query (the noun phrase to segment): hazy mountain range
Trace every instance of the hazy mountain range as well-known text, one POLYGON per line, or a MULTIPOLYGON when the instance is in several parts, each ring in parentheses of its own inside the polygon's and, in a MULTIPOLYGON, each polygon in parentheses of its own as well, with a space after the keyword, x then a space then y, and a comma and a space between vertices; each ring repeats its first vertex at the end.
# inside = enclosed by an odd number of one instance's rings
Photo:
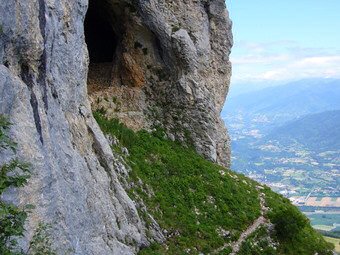
POLYGON ((308 115, 302 117, 297 120, 289 122, 286 124, 273 130, 270 134, 266 136, 266 140, 275 140, 279 142, 283 145, 288 145, 295 142, 299 143, 312 150, 317 151, 335 150, 340 149, 340 109, 335 111, 328 111, 320 113, 308 115))
POLYGON ((297 194, 307 194, 313 190, 314 195, 327 196, 338 196, 339 185, 337 179, 340 172, 340 80, 330 79, 315 79, 311 80, 302 80, 283 85, 262 89, 229 97, 222 112, 222 116, 228 127, 232 142, 232 169, 246 174, 260 181, 264 182, 278 191, 283 192, 291 191, 297 194))
POLYGON ((279 124, 299 117, 303 115, 317 113, 327 111, 340 109, 340 80, 332 79, 315 79, 311 80, 302 80, 278 86, 263 89, 242 94, 234 96, 232 95, 228 98, 222 113, 223 118, 229 115, 232 117, 238 114, 242 114, 244 118, 253 118, 256 116, 262 116, 267 117, 270 122, 279 124))

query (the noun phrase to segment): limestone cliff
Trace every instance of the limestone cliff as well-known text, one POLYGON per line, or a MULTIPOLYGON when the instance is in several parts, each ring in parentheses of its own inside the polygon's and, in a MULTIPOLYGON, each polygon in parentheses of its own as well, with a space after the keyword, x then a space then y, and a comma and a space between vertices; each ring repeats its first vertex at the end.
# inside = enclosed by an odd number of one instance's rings
POLYGON ((111 0, 112 1, 99 0, 90 2, 89 8, 85 21, 85 34, 90 56, 88 83, 90 97, 93 109, 105 111, 106 115, 117 117, 130 127, 136 130, 143 128, 149 129, 156 125, 161 125, 166 129, 170 138, 184 141, 188 138, 193 141, 198 151, 209 159, 225 165, 229 165, 229 146, 225 128, 219 117, 227 92, 231 73, 231 69, 228 56, 232 45, 231 24, 223 1, 145 1, 135 2, 111 0))
MULTIPOLYGON (((8 194, 8 199, 17 203, 29 203, 37 206, 27 225, 27 235, 21 246, 25 247, 38 223, 42 221, 52 224, 54 245, 60 254, 134 254, 140 247, 150 244, 144 224, 139 215, 135 204, 127 195, 121 180, 129 171, 112 152, 108 143, 93 117, 91 109, 104 111, 108 116, 115 116, 134 129, 151 129, 155 126, 161 126, 166 129, 170 139, 193 141, 197 151, 211 160, 229 166, 229 142, 225 128, 219 116, 228 88, 231 70, 228 58, 232 44, 231 25, 223 0, 158 0, 90 0, 89 5, 87 0, 33 0, 25 1, 8 0, 0 2, 0 113, 8 115, 12 123, 11 135, 18 144, 18 157, 31 163, 34 174, 26 188, 8 194)), ((162 236, 155 222, 155 232, 152 238, 161 240, 162 236)), ((4 162, 13 155, 9 152, 0 156, 0 162, 4 162)))

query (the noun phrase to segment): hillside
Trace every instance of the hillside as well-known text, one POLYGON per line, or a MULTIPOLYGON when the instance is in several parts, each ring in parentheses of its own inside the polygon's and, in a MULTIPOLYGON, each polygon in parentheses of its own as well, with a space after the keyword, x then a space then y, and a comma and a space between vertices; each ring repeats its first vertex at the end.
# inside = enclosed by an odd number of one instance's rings
POLYGON ((285 198, 273 192, 269 188, 230 170, 230 139, 220 114, 229 88, 232 67, 229 58, 233 44, 232 26, 225 0, 201 1, 165 0, 93 0, 27 1, 7 0, 0 3, 0 255, 7 255, 181 255, 185 254, 292 255, 331 255, 331 247, 311 227, 307 219, 285 198))
POLYGON ((327 111, 340 109, 340 80, 332 79, 311 79, 309 80, 302 80, 278 86, 263 89, 243 94, 228 98, 224 107, 222 114, 223 117, 237 114, 241 114, 247 118, 253 118, 256 116, 265 116, 272 122, 282 123, 294 119, 303 115, 327 111))
POLYGON ((281 82, 267 81, 255 82, 251 82, 247 81, 249 82, 243 82, 233 83, 228 93, 228 98, 233 98, 240 95, 253 92, 256 91, 271 87, 286 84, 281 82))
POLYGON ((297 120, 287 123, 280 127, 273 130, 266 138, 266 140, 273 140, 277 141, 283 145, 288 145, 296 142, 302 145, 311 150, 322 152, 323 151, 336 151, 340 149, 340 110, 336 111, 329 111, 311 115, 303 116, 297 120))
POLYGON ((283 254, 288 255, 331 254, 330 247, 310 226, 309 222, 288 200, 257 183, 252 180, 206 160, 200 156, 191 148, 186 148, 175 142, 168 140, 164 132, 158 129, 152 133, 141 131, 134 133, 116 120, 108 120, 100 114, 96 113, 96 118, 103 131, 115 142, 111 145, 114 151, 120 153, 126 164, 131 167, 128 180, 129 194, 136 202, 152 237, 155 219, 161 226, 165 239, 163 243, 154 243, 148 248, 141 249, 140 254, 230 254, 249 255, 253 254, 270 255, 276 255, 283 254), (273 230, 271 223, 275 224, 273 230))
POLYGON ((232 139, 232 168, 270 186, 276 191, 288 196, 305 195, 313 191, 315 196, 339 196, 339 185, 337 181, 339 172, 339 128, 340 90, 340 81, 333 79, 311 79, 269 88, 229 98, 222 114, 227 125, 232 139))

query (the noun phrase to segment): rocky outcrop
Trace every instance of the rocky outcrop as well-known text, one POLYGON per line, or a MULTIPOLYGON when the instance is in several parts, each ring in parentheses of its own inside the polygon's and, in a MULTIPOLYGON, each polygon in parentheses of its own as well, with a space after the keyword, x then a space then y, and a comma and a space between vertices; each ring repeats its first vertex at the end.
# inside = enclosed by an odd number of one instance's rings
MULTIPOLYGON (((133 254, 153 238, 161 241, 162 236, 147 237, 145 227, 134 202, 127 196, 119 177, 125 178, 128 170, 111 151, 110 147, 92 116, 90 100, 94 109, 101 109, 136 129, 149 128, 159 125, 166 129, 170 138, 182 140, 192 140, 198 151, 212 160, 228 166, 229 159, 229 141, 223 124, 219 116, 227 92, 231 70, 228 57, 232 43, 230 23, 223 0, 204 1, 154 0, 142 1, 90 0, 90 8, 94 8, 92 16, 86 16, 88 5, 87 0, 61 1, 38 0, 22 1, 9 0, 0 2, 0 113, 8 115, 12 123, 11 135, 18 144, 18 157, 32 163, 33 175, 27 188, 8 194, 8 199, 17 203, 33 203, 36 207, 27 224, 27 235, 21 244, 25 248, 39 222, 51 223, 53 243, 59 254, 133 254), (97 30, 98 39, 92 29, 102 27, 100 22, 109 22, 109 28, 97 30), (103 16, 106 20, 96 20, 97 15, 103 16), (85 34, 87 39, 90 55, 85 44, 85 34), (108 40, 111 44, 105 45, 108 40)), ((0 156, 2 162, 12 155, 8 153, 0 156)))
POLYGON ((117 117, 131 128, 137 130, 142 128, 150 129, 154 126, 161 126, 166 129, 169 137, 185 142, 192 141, 199 152, 211 160, 229 167, 229 142, 226 130, 219 116, 227 93, 231 71, 229 60, 229 55, 232 44, 231 25, 225 6, 224 1, 217 0, 213 1, 135 1, 135 2, 111 0, 112 1, 99 0, 91 4, 85 22, 86 40, 89 46, 90 58, 90 69, 88 83, 92 105, 94 110, 101 110, 111 117, 117 117), (103 27, 109 27, 99 32, 92 27, 99 23, 103 27), (111 40, 111 47, 105 47, 106 40, 111 40), (108 54, 113 58, 98 58, 108 54), (105 75, 97 69, 106 70, 105 75), (112 36, 108 37, 109 32, 112 36))

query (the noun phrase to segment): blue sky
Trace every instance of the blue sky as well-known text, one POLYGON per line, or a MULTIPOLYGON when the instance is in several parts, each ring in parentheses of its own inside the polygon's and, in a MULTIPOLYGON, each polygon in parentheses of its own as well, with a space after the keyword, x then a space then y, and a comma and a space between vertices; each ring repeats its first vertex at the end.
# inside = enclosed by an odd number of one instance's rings
POLYGON ((287 0, 283 1, 267 0, 226 0, 230 15, 233 21, 234 46, 230 57, 233 64, 233 75, 232 80, 233 84, 252 82, 281 82, 305 78, 322 77, 340 78, 340 0, 287 0))

